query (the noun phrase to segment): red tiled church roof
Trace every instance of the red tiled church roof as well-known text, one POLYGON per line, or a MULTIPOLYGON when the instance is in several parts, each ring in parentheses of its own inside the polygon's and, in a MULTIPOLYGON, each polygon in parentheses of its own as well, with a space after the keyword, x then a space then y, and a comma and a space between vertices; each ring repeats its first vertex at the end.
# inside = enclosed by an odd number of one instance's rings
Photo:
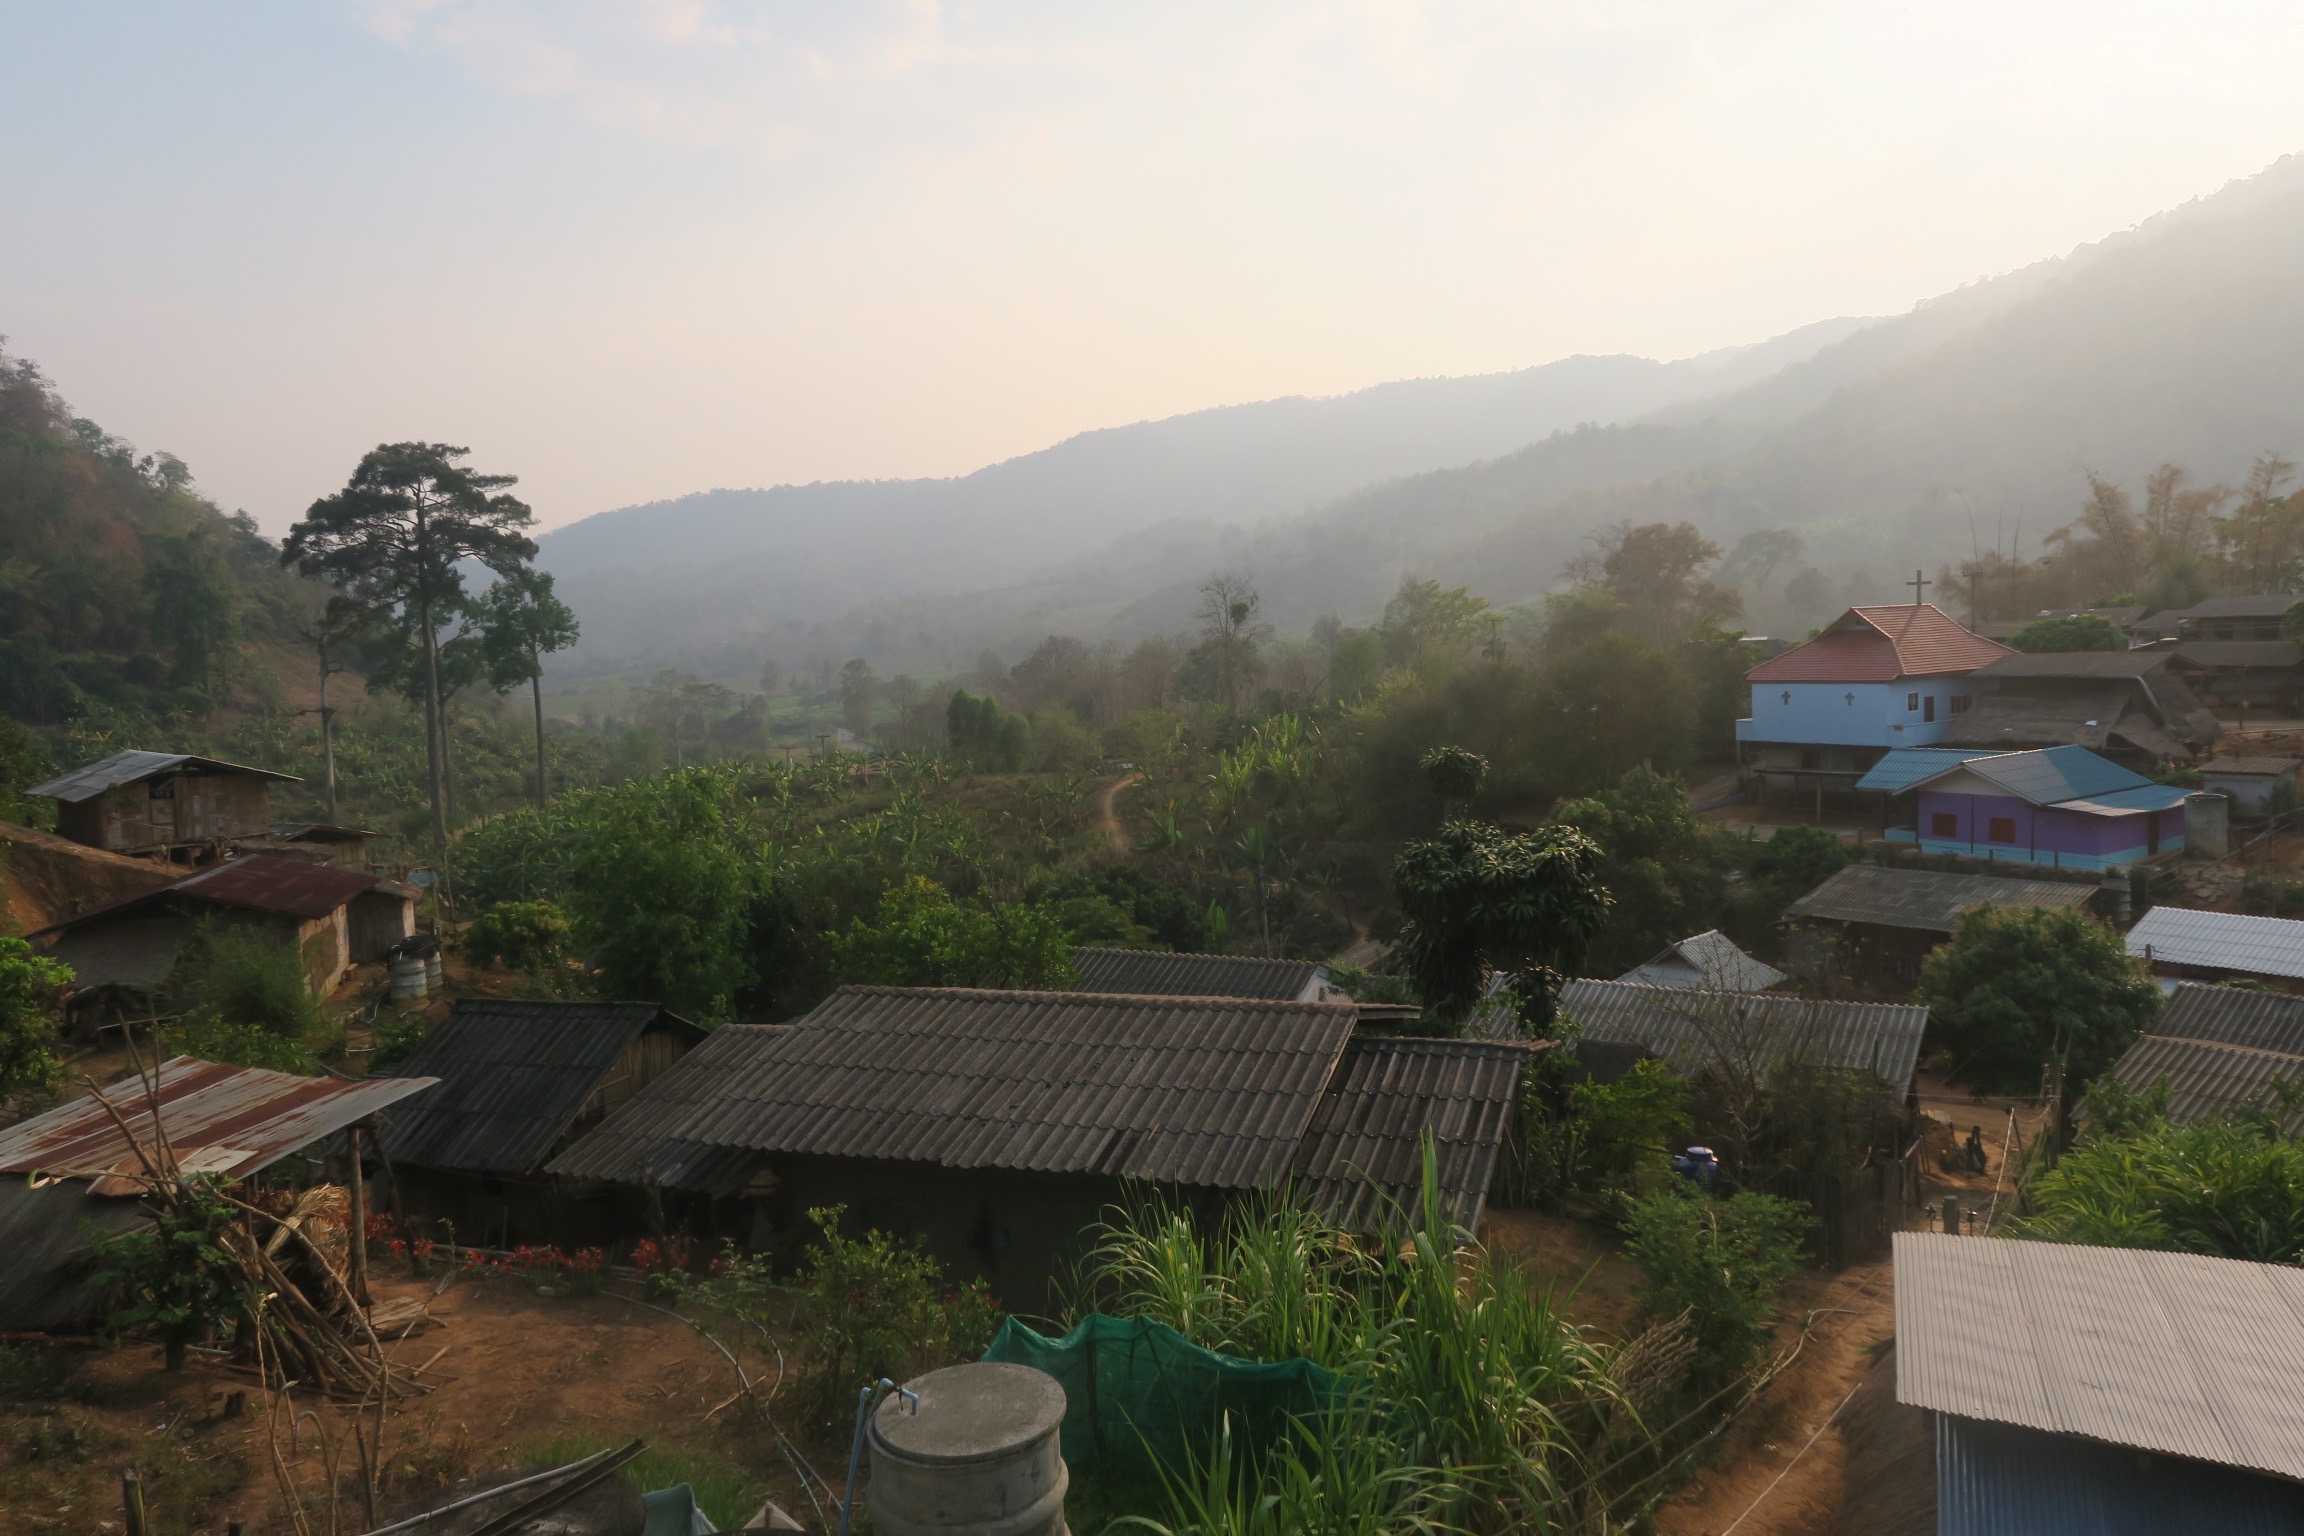
POLYGON ((1751 669, 1746 676, 1750 682, 1871 682, 1969 672, 2014 651, 1972 632, 1930 603, 1851 608, 1817 637, 1751 669))

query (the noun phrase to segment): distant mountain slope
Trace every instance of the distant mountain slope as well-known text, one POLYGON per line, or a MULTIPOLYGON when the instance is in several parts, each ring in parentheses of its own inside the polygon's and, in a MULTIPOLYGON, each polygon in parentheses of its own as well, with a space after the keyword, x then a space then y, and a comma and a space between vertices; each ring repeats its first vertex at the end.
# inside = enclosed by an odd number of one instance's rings
POLYGON ((968 593, 1009 586, 1169 523, 1249 527, 1304 512, 1373 482, 1504 454, 1574 423, 1619 421, 1751 383, 1854 333, 1864 322, 1836 319, 1767 342, 1667 364, 1631 357, 1579 357, 1507 374, 1390 383, 1339 397, 1278 399, 1085 433, 1050 448, 950 480, 847 482, 712 492, 593 516, 544 538, 542 560, 584 619, 583 659, 621 663, 688 658, 727 641, 732 627, 760 636, 779 626, 834 621, 853 607, 924 593, 968 593))

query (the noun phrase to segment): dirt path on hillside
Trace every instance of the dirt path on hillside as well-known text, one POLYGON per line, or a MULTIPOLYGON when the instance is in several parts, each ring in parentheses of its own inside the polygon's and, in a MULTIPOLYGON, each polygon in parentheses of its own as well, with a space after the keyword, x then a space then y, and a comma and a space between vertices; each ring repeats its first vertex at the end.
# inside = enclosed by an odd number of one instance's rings
POLYGON ((1103 787, 1097 799, 1097 824, 1112 851, 1121 854, 1131 853, 1133 846, 1116 812, 1116 798, 1122 792, 1142 782, 1145 775, 1133 770, 1103 787))

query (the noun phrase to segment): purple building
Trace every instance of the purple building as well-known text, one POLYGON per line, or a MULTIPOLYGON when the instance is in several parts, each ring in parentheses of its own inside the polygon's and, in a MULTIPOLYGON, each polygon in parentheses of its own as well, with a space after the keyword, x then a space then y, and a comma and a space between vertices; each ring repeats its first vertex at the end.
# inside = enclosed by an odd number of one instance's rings
POLYGON ((2084 748, 2061 746, 2038 750, 1992 754, 1921 750, 1890 753, 1858 787, 1886 788, 1908 798, 1914 825, 1889 828, 1887 839, 1917 844, 1923 851, 1991 861, 2090 870, 2121 868, 2184 849, 2186 788, 2155 783, 2084 748), (1892 786, 1868 782, 1884 773, 1901 781, 1892 786))

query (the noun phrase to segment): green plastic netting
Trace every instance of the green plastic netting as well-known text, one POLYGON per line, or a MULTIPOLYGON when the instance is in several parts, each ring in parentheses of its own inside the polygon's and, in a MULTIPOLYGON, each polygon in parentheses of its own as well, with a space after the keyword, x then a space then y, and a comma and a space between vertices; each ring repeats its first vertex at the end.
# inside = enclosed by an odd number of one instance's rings
POLYGON ((1044 1336, 1012 1317, 1005 1321, 983 1359, 1029 1365, 1056 1377, 1068 1396, 1061 1436, 1064 1458, 1073 1469, 1112 1480, 1149 1476, 1155 1460, 1181 1472, 1212 1443, 1217 1427, 1229 1414, 1234 1441, 1252 1452, 1277 1442, 1293 1419, 1317 1413, 1337 1402, 1347 1380, 1303 1358, 1274 1363, 1245 1360, 1208 1351, 1167 1326, 1146 1320, 1090 1315, 1059 1340, 1044 1336))

